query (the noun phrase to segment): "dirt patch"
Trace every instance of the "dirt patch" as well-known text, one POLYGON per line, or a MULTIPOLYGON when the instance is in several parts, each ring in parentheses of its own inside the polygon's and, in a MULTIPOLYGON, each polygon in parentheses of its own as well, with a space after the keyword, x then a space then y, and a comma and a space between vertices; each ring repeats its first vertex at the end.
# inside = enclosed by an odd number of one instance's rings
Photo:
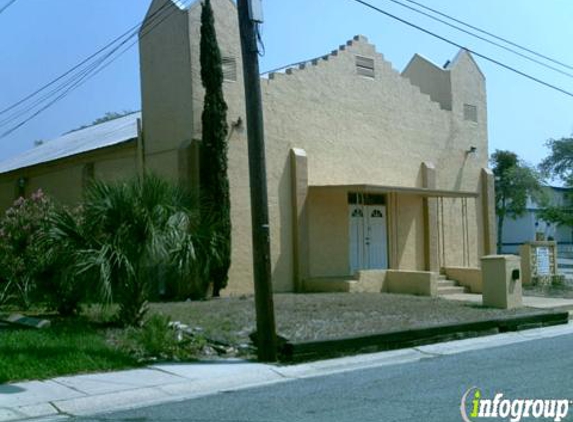
MULTIPOLYGON (((535 314, 540 312, 529 308, 514 310, 500 310, 469 303, 451 301, 440 298, 417 297, 408 295, 360 293, 352 294, 276 294, 274 297, 277 332, 291 341, 320 340, 405 330, 447 324, 488 320, 506 316, 535 314)), ((168 315, 174 320, 180 321, 193 327, 202 327, 207 336, 236 344, 249 343, 248 334, 255 330, 256 323, 253 296, 240 298, 223 298, 202 302, 166 303, 152 305, 152 310, 168 315)))

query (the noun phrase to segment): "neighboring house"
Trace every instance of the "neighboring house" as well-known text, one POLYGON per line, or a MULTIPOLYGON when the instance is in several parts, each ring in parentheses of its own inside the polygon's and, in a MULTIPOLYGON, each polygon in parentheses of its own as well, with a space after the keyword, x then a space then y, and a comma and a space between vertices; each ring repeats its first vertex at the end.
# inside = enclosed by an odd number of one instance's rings
MULTIPOLYGON (((573 258, 573 227, 561 225, 545 222, 537 215, 542 207, 530 198, 527 201, 527 209, 525 214, 521 217, 514 219, 505 219, 502 237, 502 252, 514 254, 519 252, 519 246, 526 242, 534 241, 539 238, 543 238, 546 240, 555 240, 558 245, 559 255, 565 255, 570 258, 573 258)), ((571 189, 559 187, 547 186, 545 189, 549 199, 549 203, 554 206, 562 206, 566 204, 564 196, 571 193, 571 189)))
MULTIPOLYGON (((328 54, 301 66, 261 78, 265 126, 272 269, 274 291, 305 291, 316 282, 349 279, 361 270, 429 271, 437 273, 447 267, 478 267, 481 256, 495 252, 495 227, 493 175, 487 168, 488 154, 486 97, 484 76, 469 53, 463 49, 444 69, 416 54, 401 74, 361 35, 328 54)), ((138 136, 135 114, 75 132, 40 146, 0 165, 0 202, 5 209, 18 194, 28 194, 39 187, 65 202, 78 201, 85 182, 91 178, 117 178, 136 174, 144 168, 197 189, 203 93, 199 72, 200 6, 197 1, 187 9, 175 0, 154 0, 147 15, 147 24, 167 1, 169 13, 166 21, 140 40, 143 121, 142 136, 138 136)), ((229 171, 232 211, 232 263, 227 294, 253 292, 249 177, 242 66, 236 6, 231 0, 212 0, 225 75, 224 94, 229 107, 229 171)), ((384 271, 371 271, 370 276, 384 278, 384 271)))

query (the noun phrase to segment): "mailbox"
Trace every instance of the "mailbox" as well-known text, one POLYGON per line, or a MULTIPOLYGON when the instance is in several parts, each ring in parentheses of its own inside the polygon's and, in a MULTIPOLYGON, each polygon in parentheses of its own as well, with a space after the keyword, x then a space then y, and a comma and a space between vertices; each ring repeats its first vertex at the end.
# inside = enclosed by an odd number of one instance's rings
POLYGON ((483 305, 503 309, 510 309, 517 308, 522 306, 522 290, 520 264, 520 257, 513 255, 489 255, 481 258, 483 281, 483 305))

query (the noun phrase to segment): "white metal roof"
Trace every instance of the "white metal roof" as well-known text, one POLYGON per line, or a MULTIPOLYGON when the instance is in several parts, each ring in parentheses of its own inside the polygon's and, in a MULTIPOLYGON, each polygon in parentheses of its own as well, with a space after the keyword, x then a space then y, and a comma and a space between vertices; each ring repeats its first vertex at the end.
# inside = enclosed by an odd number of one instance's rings
POLYGON ((125 116, 109 121, 72 132, 42 144, 0 163, 0 173, 5 173, 19 169, 83 153, 94 150, 119 144, 137 138, 137 119, 141 117, 141 112, 136 112, 125 116))
POLYGON ((188 4, 181 0, 172 0, 172 4, 173 2, 179 9, 184 10, 188 9, 191 3, 193 3, 193 1, 192 1, 188 4))

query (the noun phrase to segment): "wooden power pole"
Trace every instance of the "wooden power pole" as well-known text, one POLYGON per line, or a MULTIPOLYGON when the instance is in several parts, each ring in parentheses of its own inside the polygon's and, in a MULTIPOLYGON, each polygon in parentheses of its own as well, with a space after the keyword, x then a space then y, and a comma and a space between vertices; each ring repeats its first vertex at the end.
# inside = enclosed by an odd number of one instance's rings
POLYGON ((243 65, 245 93, 251 200, 253 253, 255 296, 257 327, 257 340, 258 360, 264 362, 272 362, 277 360, 277 347, 272 289, 270 253, 270 241, 266 176, 263 118, 257 44, 257 25, 263 20, 260 16, 260 0, 238 0, 238 9, 243 65))

